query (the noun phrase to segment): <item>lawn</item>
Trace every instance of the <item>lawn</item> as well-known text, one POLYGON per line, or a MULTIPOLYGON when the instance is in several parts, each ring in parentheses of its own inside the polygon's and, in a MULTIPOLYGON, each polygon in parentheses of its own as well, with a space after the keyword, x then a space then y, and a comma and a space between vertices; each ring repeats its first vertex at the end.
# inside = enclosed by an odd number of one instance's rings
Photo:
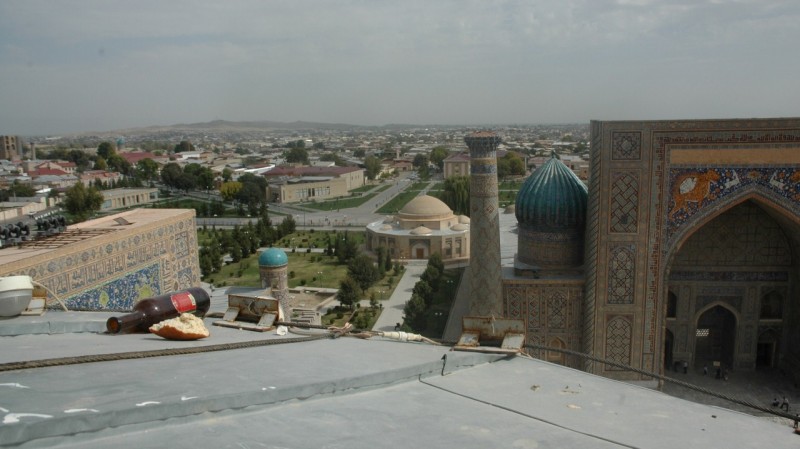
MULTIPOLYGON (((308 246, 315 245, 319 248, 327 248, 329 238, 335 235, 335 231, 313 231, 300 231, 290 234, 275 242, 275 246, 291 248, 296 247, 295 251, 286 251, 289 258, 289 286, 294 287, 302 285, 330 288, 338 288, 340 282, 346 275, 346 266, 336 264, 336 258, 319 253, 307 253, 308 246)), ((207 280, 217 286, 235 285, 239 286, 256 287, 260 286, 260 279, 258 269, 258 255, 251 255, 238 262, 224 265, 220 271, 209 276, 207 280)), ((198 241, 201 246, 209 244, 209 231, 198 230, 198 241)), ((365 237, 365 232, 348 232, 348 236, 353 239, 360 245, 364 243, 365 237)))
POLYGON ((382 214, 392 214, 396 213, 415 197, 419 194, 419 191, 413 191, 407 190, 400 193, 393 198, 376 211, 377 213, 382 214))
POLYGON ((311 202, 301 204, 305 207, 323 211, 328 211, 351 208, 360 206, 368 201, 378 194, 374 192, 368 194, 354 197, 350 197, 326 201, 324 202, 311 202))
POLYGON ((413 191, 421 191, 428 187, 429 182, 416 182, 410 186, 408 190, 413 191))
POLYGON ((519 190, 523 183, 522 179, 517 181, 504 181, 500 182, 498 186, 500 190, 519 190))

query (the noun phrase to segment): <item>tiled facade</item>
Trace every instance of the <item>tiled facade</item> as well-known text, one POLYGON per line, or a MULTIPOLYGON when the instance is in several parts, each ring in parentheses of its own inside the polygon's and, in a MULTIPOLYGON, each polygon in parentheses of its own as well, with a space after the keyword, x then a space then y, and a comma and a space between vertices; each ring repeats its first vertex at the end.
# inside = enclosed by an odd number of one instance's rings
POLYGON ((73 225, 64 233, 25 246, 0 249, 0 276, 13 275, 28 275, 57 295, 72 310, 129 310, 139 299, 200 285, 198 246, 194 211, 185 209, 136 209, 130 211, 73 225))
MULTIPOLYGON (((625 122, 592 122, 591 167, 584 270, 586 283, 582 337, 584 351, 646 370, 660 371, 673 361, 700 363, 711 354, 703 345, 703 323, 710 310, 732 323, 722 344, 732 348, 722 362, 734 368, 751 369, 765 360, 790 372, 800 369, 800 320, 798 253, 800 230, 800 119, 625 122), (782 314, 760 316, 763 304, 775 304, 782 314), (756 354, 772 349, 773 355, 756 354)), ((639 375, 589 363, 584 367, 590 371, 618 378, 641 379, 639 375)))

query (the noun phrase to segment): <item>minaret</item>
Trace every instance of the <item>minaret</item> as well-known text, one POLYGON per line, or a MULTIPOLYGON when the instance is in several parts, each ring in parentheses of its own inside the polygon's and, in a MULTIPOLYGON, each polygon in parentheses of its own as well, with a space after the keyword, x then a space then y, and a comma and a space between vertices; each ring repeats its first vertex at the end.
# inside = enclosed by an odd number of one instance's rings
POLYGON ((474 316, 492 316, 499 317, 503 315, 501 261, 499 232, 498 187, 496 150, 501 140, 495 133, 487 131, 479 131, 466 136, 464 140, 470 152, 470 265, 468 270, 470 286, 469 315, 474 316))

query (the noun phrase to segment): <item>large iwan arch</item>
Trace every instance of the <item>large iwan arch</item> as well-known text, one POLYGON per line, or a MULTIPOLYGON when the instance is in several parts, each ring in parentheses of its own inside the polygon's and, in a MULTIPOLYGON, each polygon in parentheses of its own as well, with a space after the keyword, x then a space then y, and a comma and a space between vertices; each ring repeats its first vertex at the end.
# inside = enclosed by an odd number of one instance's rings
MULTIPOLYGON (((721 348, 734 370, 780 367, 787 373, 800 373, 800 194, 800 119, 593 122, 584 272, 585 276, 583 350, 595 354, 612 353, 616 359, 628 359, 633 367, 662 373, 669 362, 684 361, 702 365, 710 358, 723 358, 721 348), (702 341, 698 350, 698 323, 718 329, 714 346, 702 341), (764 316, 761 312, 762 301, 776 306, 781 316, 764 316), (628 323, 630 334, 617 332, 621 319, 628 323)), ((586 370, 618 379, 646 380, 645 376, 613 370, 600 364, 586 363, 586 370)))

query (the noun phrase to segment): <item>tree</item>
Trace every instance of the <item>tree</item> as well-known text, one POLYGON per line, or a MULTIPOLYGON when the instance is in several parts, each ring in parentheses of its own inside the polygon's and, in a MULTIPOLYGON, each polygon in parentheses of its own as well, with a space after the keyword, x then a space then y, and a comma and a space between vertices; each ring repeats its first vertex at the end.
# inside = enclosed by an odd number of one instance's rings
POLYGON ((211 248, 207 247, 201 247, 199 253, 199 264, 202 276, 207 277, 214 272, 214 263, 211 248))
POLYGON ((392 263, 391 252, 387 249, 385 256, 384 262, 384 267, 385 271, 388 271, 392 269, 392 263))
POLYGON ((296 222, 292 215, 287 215, 280 224, 279 227, 280 234, 283 236, 294 233, 296 229, 296 222))
POLYGON ((232 176, 233 172, 230 168, 226 167, 225 167, 222 172, 222 178, 224 182, 228 182, 232 180, 232 176))
POLYGON ((88 169, 91 165, 91 160, 89 156, 86 152, 77 149, 73 149, 67 154, 65 159, 72 162, 76 164, 76 170, 79 172, 83 172, 88 169))
POLYGON ((66 190, 64 203, 65 209, 79 221, 84 221, 95 212, 100 210, 104 200, 103 194, 94 187, 87 187, 81 182, 79 182, 66 190))
POLYGON ((184 140, 175 145, 174 150, 175 153, 190 152, 195 151, 195 147, 194 146, 191 142, 187 140, 184 140))
POLYGON ((93 169, 96 170, 107 170, 108 166, 106 160, 101 156, 97 156, 93 169))
POLYGON ((524 163, 520 157, 514 153, 508 152, 501 158, 497 160, 497 168, 498 178, 502 179, 512 175, 517 176, 521 176, 525 174, 525 168, 524 163))
POLYGON ((235 240, 233 240, 229 250, 229 254, 231 258, 232 262, 237 263, 242 259, 242 250, 241 246, 239 242, 235 240))
POLYGON ((341 305, 352 309, 354 306, 360 299, 363 293, 359 285, 355 280, 348 276, 341 280, 339 289, 336 295, 336 299, 341 303, 341 305))
POLYGON ((334 253, 339 263, 347 263, 358 254, 358 246, 355 240, 349 236, 349 234, 346 230, 343 234, 337 233, 335 237, 334 248, 334 253))
POLYGON ((418 172, 420 177, 424 179, 428 177, 429 173, 428 172, 428 156, 421 154, 417 154, 414 159, 411 163, 417 170, 417 174, 418 172))
POLYGON ((378 246, 380 247, 375 248, 374 252, 376 257, 378 270, 381 278, 382 278, 387 270, 385 264, 385 256, 388 251, 386 247, 382 246, 378 246))
POLYGON ((421 281, 425 281, 431 286, 437 285, 439 278, 441 274, 438 269, 429 265, 420 277, 421 281))
POLYGON ((118 154, 112 154, 107 160, 108 165, 110 169, 119 173, 126 175, 132 175, 131 165, 128 161, 118 154))
POLYGON ((298 140, 289 142, 286 146, 289 148, 305 148, 305 140, 301 139, 298 140))
POLYGON ((430 162, 436 165, 441 172, 443 169, 443 162, 449 155, 449 148, 442 146, 436 146, 431 151, 430 158, 430 162))
POLYGON ((169 163, 165 164, 161 171, 161 178, 163 183, 168 186, 174 188, 178 188, 183 171, 180 165, 174 162, 169 163))
POLYGON ((348 275, 357 282, 362 290, 366 290, 367 289, 380 279, 379 271, 370 257, 365 254, 360 254, 351 260, 348 265, 348 275))
POLYGON ((231 181, 229 182, 225 182, 221 185, 219 190, 222 197, 225 201, 230 201, 234 199, 243 186, 242 183, 235 181, 231 181))
POLYGON ((463 176, 456 176, 445 179, 443 186, 443 191, 440 199, 451 208, 455 214, 464 215, 469 215, 470 197, 470 190, 469 177, 463 176))
POLYGON ((181 173, 177 180, 177 183, 175 187, 186 192, 195 188, 197 184, 196 178, 186 173, 181 173))
POLYGON ((32 197, 36 195, 36 191, 31 185, 20 182, 21 181, 17 179, 9 186, 8 190, 3 191, 2 200, 5 201, 15 197, 32 197))
POLYGON ((366 169, 366 175, 369 180, 374 180, 381 171, 381 163, 379 159, 371 155, 366 157, 364 164, 366 169))
POLYGON ((416 332, 421 332, 425 330, 426 320, 425 311, 426 313, 426 306, 424 298, 423 298, 416 294, 412 294, 411 298, 406 304, 404 308, 404 324, 406 325, 416 332))
POLYGON ((414 286, 412 292, 422 297, 425 301, 426 307, 430 307, 432 303, 433 299, 433 294, 434 290, 428 282, 424 280, 419 280, 414 286))
POLYGON ((440 274, 444 273, 444 269, 445 269, 443 260, 441 254, 438 252, 434 252, 430 257, 427 265, 436 269, 440 274))
POLYGON ((157 177, 158 171, 158 164, 150 158, 144 158, 146 159, 139 160, 136 165, 136 171, 138 176, 144 180, 151 181, 157 177))
POLYGON ((183 170, 184 174, 192 176, 195 180, 195 184, 202 189, 209 190, 214 187, 214 175, 210 168, 196 163, 192 163, 185 166, 183 170))
POLYGON ((250 215, 258 215, 259 207, 264 200, 264 194, 255 183, 244 183, 234 198, 247 208, 250 215))
POLYGON ((357 149, 353 151, 353 156, 356 158, 361 158, 365 157, 366 153, 366 150, 362 149, 357 149))
POLYGON ((322 155, 320 158, 321 161, 329 161, 333 162, 337 166, 342 166, 346 165, 346 163, 338 154, 333 152, 329 152, 322 155))
POLYGON ((428 162, 428 158, 426 155, 419 153, 414 158, 412 162, 413 167, 418 168, 418 169, 424 166, 427 166, 428 162))
POLYGON ((316 142, 313 144, 313 148, 320 150, 325 149, 325 145, 324 142, 316 142))
POLYGON ((101 157, 107 161, 112 155, 116 153, 113 143, 106 141, 100 143, 97 149, 97 155, 101 157))
POLYGON ((309 165, 309 160, 308 151, 304 148, 300 147, 296 147, 290 149, 287 153, 286 157, 286 161, 290 163, 300 163, 305 165, 309 165))

